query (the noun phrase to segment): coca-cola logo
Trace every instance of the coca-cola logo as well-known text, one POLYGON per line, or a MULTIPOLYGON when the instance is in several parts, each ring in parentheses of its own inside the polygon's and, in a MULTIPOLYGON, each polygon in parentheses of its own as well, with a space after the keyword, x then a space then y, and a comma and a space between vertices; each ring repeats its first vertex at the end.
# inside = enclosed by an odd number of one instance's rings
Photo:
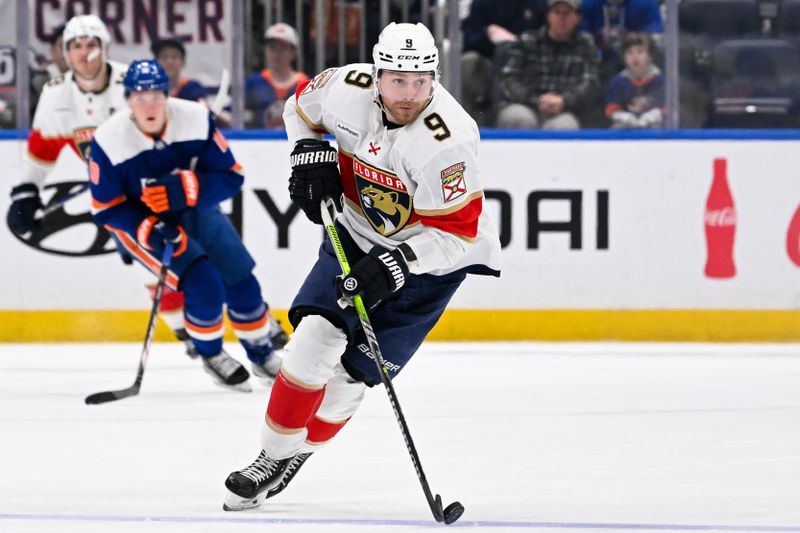
POLYGON ((735 226, 737 222, 737 215, 735 209, 730 207, 714 210, 710 210, 705 213, 705 223, 710 226, 721 227, 726 227, 735 226))
POLYGON ((790 223, 787 234, 787 239, 786 243, 788 256, 793 263, 799 267, 800 267, 800 205, 795 212, 790 223))

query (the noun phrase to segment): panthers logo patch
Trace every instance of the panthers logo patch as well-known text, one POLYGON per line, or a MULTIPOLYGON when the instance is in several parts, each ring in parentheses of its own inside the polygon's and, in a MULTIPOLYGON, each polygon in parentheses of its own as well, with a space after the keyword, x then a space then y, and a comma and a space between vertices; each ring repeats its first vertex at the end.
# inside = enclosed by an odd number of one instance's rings
POLYGON ((467 192, 467 188, 465 178, 465 172, 466 168, 464 162, 460 162, 445 169, 441 172, 441 176, 443 200, 446 203, 456 199, 462 196, 467 192))
POLYGON ((88 161, 90 154, 90 145, 93 139, 93 133, 96 128, 94 127, 87 127, 74 130, 73 137, 75 145, 83 159, 88 161))
POLYGON ((353 165, 356 185, 362 210, 373 227, 383 236, 389 236, 403 229, 408 222, 412 212, 412 200, 404 184, 397 176, 377 169, 354 158, 353 165))

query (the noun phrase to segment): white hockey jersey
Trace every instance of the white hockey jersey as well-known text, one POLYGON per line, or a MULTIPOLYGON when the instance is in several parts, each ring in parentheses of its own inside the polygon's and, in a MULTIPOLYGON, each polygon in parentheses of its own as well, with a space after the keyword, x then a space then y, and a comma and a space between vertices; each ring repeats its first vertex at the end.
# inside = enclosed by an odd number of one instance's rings
POLYGON ((83 92, 74 80, 72 70, 48 82, 44 87, 37 105, 33 120, 32 129, 28 137, 21 182, 31 182, 41 187, 48 173, 63 148, 68 145, 82 158, 86 160, 86 152, 92 140, 94 130, 117 110, 127 108, 124 95, 123 80, 127 70, 127 65, 108 60, 107 64, 110 69, 109 82, 104 90, 99 92, 83 92))
POLYGON ((410 270, 414 274, 427 273, 441 275, 460 270, 473 273, 500 275, 500 247, 498 234, 484 210, 485 201, 477 159, 479 132, 474 121, 442 86, 437 86, 432 100, 415 121, 402 127, 391 129, 384 125, 382 110, 374 100, 371 64, 351 64, 339 68, 327 70, 299 86, 295 97, 288 100, 284 112, 284 120, 291 145, 298 139, 316 137, 328 132, 335 136, 338 146, 340 171, 345 198, 343 214, 338 218, 362 250, 367 251, 376 244, 392 249, 405 241, 417 256, 418 264, 410 270))

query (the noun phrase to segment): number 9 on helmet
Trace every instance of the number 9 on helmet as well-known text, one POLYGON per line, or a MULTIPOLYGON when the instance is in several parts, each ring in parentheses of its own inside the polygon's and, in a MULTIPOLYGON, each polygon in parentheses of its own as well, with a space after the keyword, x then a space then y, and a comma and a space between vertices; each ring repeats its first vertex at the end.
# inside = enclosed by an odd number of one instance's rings
POLYGON ((377 81, 382 70, 386 70, 402 72, 430 72, 433 76, 433 83, 429 99, 432 95, 439 77, 439 54, 433 37, 427 27, 420 23, 413 24, 391 22, 382 31, 379 36, 378 41, 373 48, 373 79, 377 81))

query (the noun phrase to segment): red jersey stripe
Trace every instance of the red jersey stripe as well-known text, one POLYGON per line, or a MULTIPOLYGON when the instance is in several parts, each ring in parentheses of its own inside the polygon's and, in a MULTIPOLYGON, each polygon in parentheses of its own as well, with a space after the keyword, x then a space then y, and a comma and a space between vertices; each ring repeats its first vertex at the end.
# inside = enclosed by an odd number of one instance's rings
POLYGON ((34 158, 46 164, 54 164, 60 152, 65 145, 70 145, 77 155, 78 153, 77 149, 71 137, 45 137, 37 130, 32 130, 29 134, 27 142, 27 148, 30 155, 34 158))
POLYGON ((443 231, 470 239, 474 239, 477 235, 479 218, 482 211, 482 204, 483 196, 481 195, 468 202, 461 209, 441 215, 423 215, 418 212, 416 214, 419 220, 422 224, 430 227, 434 227, 443 231))

